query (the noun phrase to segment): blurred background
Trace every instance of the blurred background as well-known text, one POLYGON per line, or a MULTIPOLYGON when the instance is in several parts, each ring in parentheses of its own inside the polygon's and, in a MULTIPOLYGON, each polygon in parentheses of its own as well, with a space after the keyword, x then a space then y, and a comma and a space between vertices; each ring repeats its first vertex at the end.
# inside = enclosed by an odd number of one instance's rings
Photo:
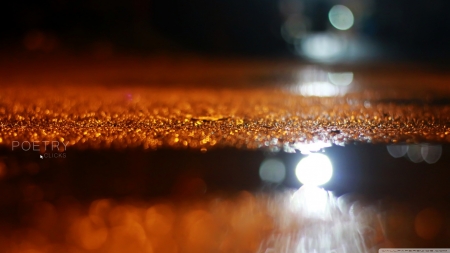
POLYGON ((449 137, 450 23, 450 1, 362 0, 159 0, 104 1, 47 0, 43 1, 7 1, 0 9, 0 215, 0 251, 18 253, 105 252, 270 252, 291 252, 308 244, 301 252, 332 252, 323 247, 342 247, 347 252, 378 252, 379 247, 450 247, 449 137), (330 182, 323 185, 325 190, 305 187, 293 192, 305 183, 296 172, 308 154, 308 140, 316 153, 324 153, 335 171, 330 182), (71 143, 65 159, 39 158, 38 153, 10 149, 12 141, 51 140, 71 143))
POLYGON ((176 0, 169 1, 157 0, 110 1, 98 0, 92 1, 48 0, 44 1, 7 1, 0 10, 1 46, 4 52, 27 52, 37 54, 52 54, 60 52, 87 53, 100 58, 106 58, 116 53, 151 54, 190 52, 208 55, 289 57, 322 62, 338 62, 376 60, 397 60, 448 63, 450 58, 450 19, 448 14, 450 2, 445 0, 426 1, 348 0, 195 0, 188 1, 176 0))

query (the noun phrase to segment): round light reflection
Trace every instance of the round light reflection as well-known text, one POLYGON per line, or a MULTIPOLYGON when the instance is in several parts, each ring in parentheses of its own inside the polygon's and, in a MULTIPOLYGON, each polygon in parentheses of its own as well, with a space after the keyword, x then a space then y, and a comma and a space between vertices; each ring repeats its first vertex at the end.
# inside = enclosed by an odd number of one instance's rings
POLYGON ((437 162, 440 158, 442 154, 442 146, 440 145, 423 145, 421 149, 421 153, 423 158, 427 163, 432 164, 437 162))
POLYGON ((354 74, 352 73, 354 72, 343 72, 339 73, 328 73, 328 79, 332 84, 340 86, 346 86, 352 83, 354 74))
POLYGON ((391 156, 395 158, 399 158, 404 156, 408 151, 408 146, 406 145, 388 145, 387 148, 388 151, 391 156))
POLYGON ((261 164, 259 172, 260 176, 260 177, 263 181, 275 183, 279 183, 283 181, 286 173, 284 164, 280 161, 276 159, 267 159, 261 164))
POLYGON ((305 185, 312 185, 317 186, 322 185, 326 183, 331 179, 333 171, 331 162, 327 156, 322 154, 314 153, 302 159, 298 164, 296 168, 296 175, 299 181, 305 185))
POLYGON ((345 6, 341 5, 335 5, 330 9, 329 14, 329 18, 330 22, 336 29, 343 30, 347 30, 353 26, 354 22, 354 18, 353 14, 349 8, 345 6))

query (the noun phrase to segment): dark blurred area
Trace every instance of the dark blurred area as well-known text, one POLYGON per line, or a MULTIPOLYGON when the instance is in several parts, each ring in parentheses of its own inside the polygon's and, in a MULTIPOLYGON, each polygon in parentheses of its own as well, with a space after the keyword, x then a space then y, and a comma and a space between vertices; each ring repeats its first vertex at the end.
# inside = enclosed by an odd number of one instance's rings
MULTIPOLYGON (((94 151, 90 150, 71 150, 65 159, 46 159, 37 161, 35 152, 18 152, 0 157, 0 166, 13 169, 9 175, 2 174, 0 179, 9 179, 0 182, 0 188, 3 198, 18 201, 22 199, 10 197, 21 193, 6 191, 15 185, 20 186, 27 183, 34 183, 46 189, 49 200, 68 195, 91 201, 97 198, 125 198, 130 196, 146 199, 158 197, 200 197, 204 194, 223 193, 232 194, 243 190, 251 192, 273 192, 299 188, 302 184, 296 175, 296 168, 301 160, 308 156, 299 152, 294 153, 231 149, 227 148, 212 150, 205 152, 190 150, 162 149, 150 152, 140 149, 130 149, 125 151, 109 150, 94 151), (270 167, 271 174, 264 173, 264 162, 276 160, 282 164, 282 177, 277 172, 278 166, 270 167), (202 180, 200 185, 192 181, 202 180)), ((411 153, 415 145, 410 145, 410 152, 403 157, 394 158, 385 145, 368 145, 364 146, 350 144, 345 147, 335 146, 325 149, 325 153, 333 164, 333 178, 322 187, 337 196, 352 193, 362 194, 370 199, 380 199, 388 197, 422 205, 443 201, 449 205, 450 191, 448 184, 449 173, 448 166, 450 159, 448 145, 436 145, 442 152, 433 162, 414 160, 415 155, 411 153)), ((0 154, 8 154, 9 150, 1 149, 0 154)), ((3 203, 4 199, 0 199, 0 207, 3 203)))
POLYGON ((450 70, 450 1, 326 0, 159 0, 104 1, 47 0, 43 1, 7 1, 0 9, 0 205, 0 253, 80 253, 167 252, 171 253, 252 252, 377 252, 380 247, 450 247, 450 189, 448 185, 450 157, 450 70))
POLYGON ((0 41, 3 51, 12 49, 46 53, 66 51, 93 53, 101 57, 106 57, 116 52, 141 54, 191 52, 212 55, 253 56, 292 56, 315 61, 348 61, 374 59, 389 60, 408 60, 427 61, 447 63, 450 56, 450 20, 448 13, 450 2, 445 0, 428 1, 346 0, 335 1, 329 0, 235 0, 149 1, 138 0, 128 1, 87 1, 56 0, 52 1, 9 1, 3 4, 0 17, 1 35, 0 41))

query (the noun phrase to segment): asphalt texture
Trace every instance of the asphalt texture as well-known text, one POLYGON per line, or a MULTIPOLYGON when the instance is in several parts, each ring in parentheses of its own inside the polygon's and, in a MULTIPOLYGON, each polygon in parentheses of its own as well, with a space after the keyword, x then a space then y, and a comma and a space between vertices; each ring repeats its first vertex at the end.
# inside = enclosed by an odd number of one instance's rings
POLYGON ((218 59, 187 57, 181 59, 164 57, 146 58, 120 58, 107 60, 98 60, 87 58, 39 60, 9 60, 3 63, 0 80, 0 145, 5 148, 35 142, 39 149, 48 149, 54 140, 73 148, 114 148, 141 147, 145 149, 172 148, 190 148, 204 151, 218 147, 253 149, 263 148, 282 149, 289 152, 306 143, 331 143, 340 145, 353 142, 372 143, 387 143, 450 142, 450 90, 448 86, 450 76, 445 69, 408 64, 338 65, 327 65, 307 64, 290 61, 218 59))

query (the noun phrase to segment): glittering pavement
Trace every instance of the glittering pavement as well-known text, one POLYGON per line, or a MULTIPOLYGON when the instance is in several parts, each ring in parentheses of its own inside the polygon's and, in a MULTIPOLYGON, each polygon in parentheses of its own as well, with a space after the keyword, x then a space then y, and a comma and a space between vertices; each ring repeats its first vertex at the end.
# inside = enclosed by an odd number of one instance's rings
POLYGON ((78 60, 61 62, 49 60, 43 63, 29 61, 28 65, 16 63, 2 69, 2 86, 0 96, 0 142, 3 147, 11 147, 13 141, 60 141, 71 147, 108 148, 140 147, 154 149, 162 147, 182 148, 186 147, 205 150, 215 147, 232 147, 253 149, 268 146, 289 151, 304 143, 311 142, 325 142, 341 144, 355 141, 373 143, 419 142, 448 142, 450 129, 450 100, 447 100, 449 75, 444 71, 437 72, 412 66, 321 67, 287 62, 187 59, 177 61, 173 59, 158 58, 154 59, 125 59, 107 62, 94 62, 78 60), (344 84, 335 82, 343 79, 344 84))
POLYGON ((448 143, 450 139, 450 74, 444 69, 406 65, 316 65, 285 61, 182 58, 122 58, 109 61, 68 57, 68 59, 24 60, 10 59, 0 62, 0 211, 0 252, 17 253, 79 253, 168 252, 172 253, 249 252, 378 252, 379 247, 449 247, 450 235, 450 191, 447 186, 448 143), (293 171, 303 152, 317 151, 332 144, 342 145, 354 142, 361 145, 334 146, 326 152, 335 162, 336 177, 331 184, 338 196, 319 188, 304 186, 300 188, 293 171), (286 167, 283 185, 262 183, 260 165, 271 158, 286 167), (420 155, 419 162, 390 156, 384 145, 371 144, 405 143, 409 145, 398 146, 403 156, 408 148, 420 155), (439 153, 430 164, 418 164, 431 153, 431 146, 439 153), (351 190, 373 193, 374 197, 370 199, 351 190), (401 199, 386 197, 385 192, 401 199), (399 188, 394 184, 402 178, 399 188))

